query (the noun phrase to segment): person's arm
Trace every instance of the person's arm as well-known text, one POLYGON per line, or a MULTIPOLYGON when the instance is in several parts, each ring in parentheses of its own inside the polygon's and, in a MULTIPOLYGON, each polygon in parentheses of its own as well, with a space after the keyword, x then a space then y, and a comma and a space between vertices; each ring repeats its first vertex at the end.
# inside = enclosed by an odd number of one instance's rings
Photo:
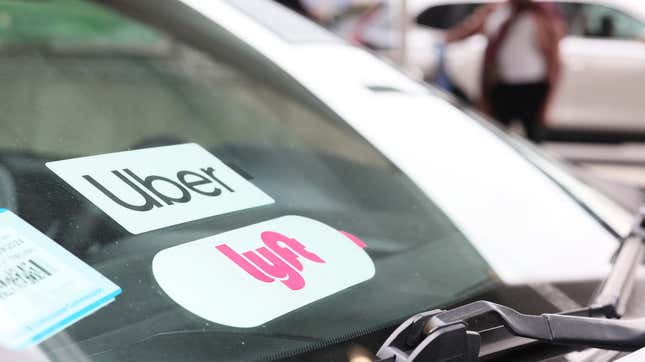
POLYGON ((494 4, 490 4, 488 5, 480 6, 475 12, 460 23, 446 32, 445 39, 446 42, 455 42, 478 33, 483 32, 486 20, 490 13, 495 9, 496 5, 494 4))

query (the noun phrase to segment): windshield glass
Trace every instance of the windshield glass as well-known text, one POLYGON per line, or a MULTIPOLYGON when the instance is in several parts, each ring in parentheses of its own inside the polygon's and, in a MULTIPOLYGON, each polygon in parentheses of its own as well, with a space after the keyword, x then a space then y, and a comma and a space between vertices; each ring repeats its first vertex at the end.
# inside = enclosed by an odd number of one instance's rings
MULTIPOLYGON (((201 44, 175 34, 172 28, 156 28, 94 3, 77 0, 28 1, 0 0, 0 78, 0 206, 30 225, 87 264, 122 290, 114 301, 79 320, 38 345, 48 360, 160 361, 241 360, 285 357, 395 324, 413 313, 466 299, 492 286, 494 277, 489 267, 440 209, 375 148, 271 64, 215 24, 206 24, 206 32, 194 36, 201 44), (366 254, 374 266, 374 275, 357 283, 334 289, 336 280, 329 280, 332 290, 259 325, 242 327, 212 321, 181 303, 182 295, 169 295, 152 263, 156 254, 169 248, 290 215, 308 219, 308 223, 349 232, 367 244, 366 254), (217 179, 205 163, 200 171, 190 165, 197 160, 218 160, 237 177, 235 182, 217 179), (143 213, 164 210, 164 216, 152 217, 123 217, 113 210, 118 199, 143 213), (191 205, 206 194, 229 193, 241 194, 225 211, 214 201, 191 205), (151 172, 174 167, 179 179, 162 181, 151 172), (83 165, 64 163, 70 159, 124 152, 110 158, 92 158, 83 165), (79 171, 85 179, 75 184, 68 175, 79 171), (108 204, 107 183, 116 185, 108 204), (91 194, 81 187, 105 186, 91 194), (243 196, 239 184, 256 193, 243 196)), ((53 269, 36 270, 36 259, 30 260, 28 283, 19 284, 13 276, 24 271, 24 265, 0 250, 0 296, 0 316, 14 313, 12 299, 38 292, 53 269)), ((245 286, 265 285, 237 274, 221 275, 209 269, 211 283, 199 286, 216 294, 234 296, 245 286)), ((308 244, 297 256, 306 272, 317 264, 315 247, 308 244)), ((176 262, 174 270, 160 270, 167 275, 200 274, 187 263, 176 262)), ((204 19, 181 8, 187 24, 204 24, 204 19)), ((163 21, 172 25, 174 9, 169 5, 163 21)), ((251 299, 255 309, 267 308, 263 299, 251 299)), ((31 300, 39 312, 50 305, 31 300)), ((281 279, 294 292, 300 286, 281 279)), ((236 315, 253 314, 251 309, 235 311, 236 315)), ((65 299, 66 287, 58 290, 58 298, 65 299)), ((290 294, 281 301, 288 305, 290 294)))
POLYGON ((104 11, 89 3, 72 0, 40 1, 16 0, 5 0, 0 3, 0 45, 2 49, 37 47, 41 49, 54 48, 67 49, 71 48, 80 51, 102 50, 106 48, 128 50, 142 52, 158 51, 166 45, 165 39, 155 32, 139 24, 128 21, 116 14, 104 11))

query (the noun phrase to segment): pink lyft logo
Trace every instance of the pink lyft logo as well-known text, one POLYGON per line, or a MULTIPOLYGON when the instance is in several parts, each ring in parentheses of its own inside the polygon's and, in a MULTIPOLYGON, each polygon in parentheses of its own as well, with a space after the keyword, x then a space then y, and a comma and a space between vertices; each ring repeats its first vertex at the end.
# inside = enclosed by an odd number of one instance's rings
POLYGON ((305 280, 299 272, 303 270, 303 265, 297 258, 302 257, 316 263, 325 263, 324 260, 314 253, 307 251, 304 245, 297 240, 276 232, 270 231, 261 232, 261 238, 265 245, 254 250, 244 252, 240 255, 226 244, 216 246, 217 249, 253 277, 258 280, 263 282, 270 283, 278 279, 291 290, 301 290, 305 285, 305 280))

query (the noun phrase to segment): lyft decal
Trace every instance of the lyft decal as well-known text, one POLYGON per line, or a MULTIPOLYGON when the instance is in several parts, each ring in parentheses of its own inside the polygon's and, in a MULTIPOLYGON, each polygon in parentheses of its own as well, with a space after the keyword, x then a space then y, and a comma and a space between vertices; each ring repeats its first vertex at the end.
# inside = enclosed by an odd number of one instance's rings
POLYGON ((265 282, 272 282, 278 279, 286 286, 290 289, 295 290, 302 289, 305 285, 305 279, 299 274, 303 269, 303 264, 297 259, 300 257, 316 263, 325 263, 325 261, 316 254, 305 250, 305 246, 295 239, 291 238, 279 233, 271 231, 266 231, 261 233, 260 238, 266 245, 251 251, 245 251, 242 256, 236 252, 226 244, 216 246, 217 249, 252 276, 258 280, 265 282), (281 242, 286 246, 279 246, 281 242))
POLYGON ((162 289, 177 303, 189 311, 212 322, 235 327, 255 327, 310 303, 372 278, 375 272, 374 263, 363 249, 366 245, 355 236, 337 230, 315 220, 298 216, 285 216, 173 247, 161 251, 154 256, 152 268, 155 278, 162 289))
POLYGON ((178 145, 151 148, 72 159, 46 163, 47 167, 87 198, 127 230, 132 233, 136 234, 198 219, 273 203, 273 199, 197 144, 182 144, 178 145))

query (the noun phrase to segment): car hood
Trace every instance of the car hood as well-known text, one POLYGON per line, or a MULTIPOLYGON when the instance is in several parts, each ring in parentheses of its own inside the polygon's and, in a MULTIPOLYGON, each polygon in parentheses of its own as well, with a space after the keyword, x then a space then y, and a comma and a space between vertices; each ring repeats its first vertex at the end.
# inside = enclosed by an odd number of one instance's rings
POLYGON ((520 153, 508 142, 441 100, 390 95, 375 106, 383 120, 356 125, 365 135, 399 165, 448 215, 464 233, 505 283, 512 284, 578 280, 600 278, 607 272, 611 256, 617 246, 616 237, 576 201, 569 192, 573 188, 598 202, 593 209, 612 209, 607 213, 623 231, 628 218, 626 213, 600 196, 536 153, 530 161, 525 154, 520 153))

